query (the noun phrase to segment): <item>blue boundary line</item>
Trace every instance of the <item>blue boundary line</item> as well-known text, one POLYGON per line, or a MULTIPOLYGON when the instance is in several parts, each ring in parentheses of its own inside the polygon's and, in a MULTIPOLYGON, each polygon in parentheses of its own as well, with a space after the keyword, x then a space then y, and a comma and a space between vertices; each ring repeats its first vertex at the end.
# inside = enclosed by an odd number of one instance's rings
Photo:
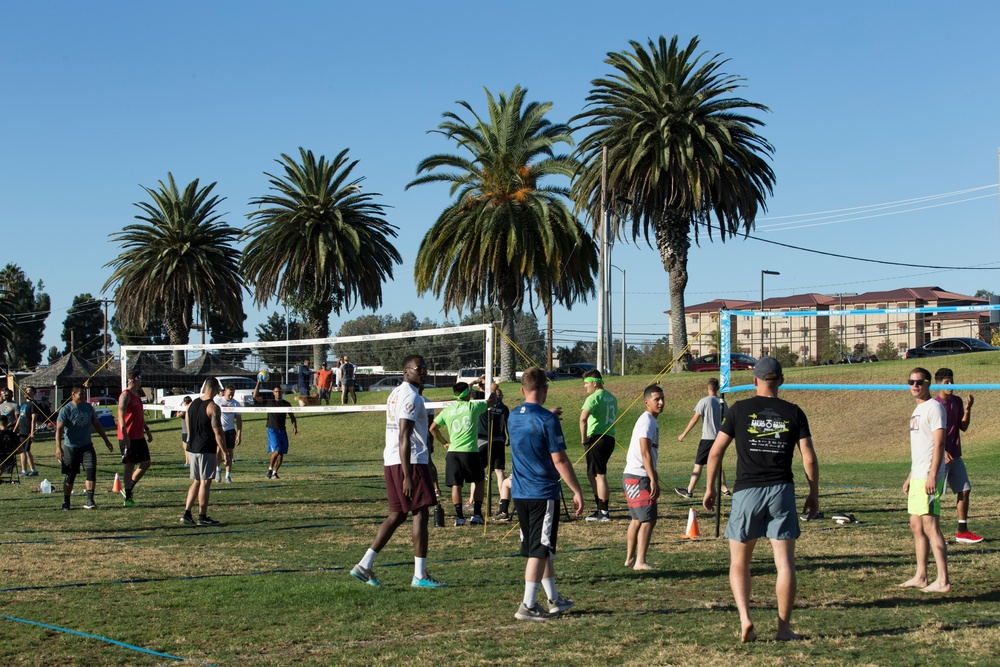
MULTIPOLYGON (((799 390, 816 391, 839 390, 884 391, 909 392, 909 385, 883 384, 790 384, 781 384, 781 390, 799 390)), ((931 385, 930 390, 939 390, 945 387, 949 390, 967 391, 990 390, 1000 390, 1000 384, 957 384, 953 385, 931 385)), ((728 387, 727 392, 748 391, 755 389, 753 384, 728 387)))
POLYGON ((151 650, 97 635, 51 625, 29 620, 4 615, 2 618, 12 621, 78 636, 90 639, 94 639, 141 653, 174 660, 191 662, 208 667, 215 667, 211 664, 192 659, 151 650))

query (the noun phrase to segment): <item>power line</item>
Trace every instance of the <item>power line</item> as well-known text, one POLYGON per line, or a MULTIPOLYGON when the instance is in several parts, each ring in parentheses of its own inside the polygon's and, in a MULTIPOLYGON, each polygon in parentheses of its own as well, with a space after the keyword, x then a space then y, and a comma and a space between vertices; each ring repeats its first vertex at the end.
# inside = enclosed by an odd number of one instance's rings
POLYGON ((1000 270, 1000 267, 990 267, 989 264, 995 264, 996 262, 971 267, 967 266, 942 266, 897 262, 852 256, 807 248, 756 237, 748 234, 745 238, 800 251, 838 258, 869 263, 916 268, 922 268, 944 270, 967 271, 1000 270))
POLYGON ((759 220, 764 221, 794 218, 807 218, 811 216, 822 216, 853 211, 881 210, 907 204, 916 203, 954 196, 963 195, 973 192, 998 188, 998 183, 985 186, 982 186, 944 193, 882 203, 807 213, 764 217, 759 220))

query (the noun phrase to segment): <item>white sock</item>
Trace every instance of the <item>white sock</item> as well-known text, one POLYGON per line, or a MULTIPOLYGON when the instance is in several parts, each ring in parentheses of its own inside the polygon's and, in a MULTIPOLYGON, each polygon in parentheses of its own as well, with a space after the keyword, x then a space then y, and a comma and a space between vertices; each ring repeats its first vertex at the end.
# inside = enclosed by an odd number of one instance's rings
POLYGON ((414 576, 419 579, 425 579, 427 575, 426 564, 426 558, 416 557, 414 559, 414 576))
POLYGON ((555 580, 554 576, 549 578, 543 578, 541 582, 544 589, 549 600, 556 600, 557 598, 555 580))
POLYGON ((525 589, 523 601, 524 606, 529 609, 535 606, 537 599, 537 595, 539 590, 540 584, 536 582, 525 582, 525 589))
POLYGON ((359 563, 360 566, 368 570, 372 569, 375 559, 378 554, 377 552, 371 549, 368 549, 365 555, 359 563))

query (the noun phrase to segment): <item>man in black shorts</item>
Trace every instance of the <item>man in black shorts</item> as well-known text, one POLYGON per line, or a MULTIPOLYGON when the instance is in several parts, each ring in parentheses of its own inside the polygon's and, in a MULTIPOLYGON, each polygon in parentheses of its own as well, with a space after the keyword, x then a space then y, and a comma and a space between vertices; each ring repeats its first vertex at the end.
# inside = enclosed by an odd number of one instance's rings
POLYGON ((151 431, 145 422, 141 391, 141 375, 133 371, 129 379, 127 387, 119 398, 117 422, 118 426, 118 438, 123 464, 122 492, 125 507, 135 507, 136 503, 133 497, 134 486, 140 481, 152 463, 148 444, 152 439, 151 431))
POLYGON ((566 447, 558 416, 542 407, 547 397, 548 383, 545 372, 538 368, 530 368, 523 373, 520 388, 525 401, 512 410, 508 426, 512 456, 512 493, 520 526, 522 556, 527 558, 524 597, 515 615, 517 620, 542 621, 557 617, 573 606, 574 602, 561 596, 556 590, 553 561, 556 549, 559 521, 560 477, 572 491, 576 517, 582 516, 584 506, 581 488, 572 465, 565 453, 566 447), (548 601, 546 609, 540 608, 537 602, 538 588, 544 588, 548 601))
POLYGON ((82 466, 86 475, 85 488, 87 497, 83 507, 87 509, 95 509, 94 492, 96 481, 96 454, 92 442, 92 430, 96 430, 104 440, 109 452, 113 452, 114 448, 98 419, 92 406, 84 400, 85 388, 79 385, 72 387, 70 401, 63 406, 58 415, 55 433, 56 459, 60 461, 64 478, 63 490, 64 494, 63 510, 69 510, 71 496, 76 477, 82 466))
MULTIPOLYGON (((696 454, 695 464, 687 488, 675 487, 675 492, 685 498, 692 498, 695 486, 701 475, 703 466, 707 463, 708 456, 723 418, 723 402, 718 395, 719 381, 715 378, 710 378, 706 385, 707 395, 695 405, 694 414, 684 430, 678 437, 678 441, 682 442, 688 433, 694 428, 698 421, 702 420, 702 434, 696 454)), ((722 493, 726 496, 730 495, 723 471, 722 476, 722 493)))
POLYGON ((800 532, 795 503, 795 493, 791 464, 796 446, 800 450, 810 489, 803 508, 803 515, 814 517, 818 511, 818 488, 819 466, 806 417, 798 406, 778 398, 778 389, 783 381, 782 365, 770 357, 764 357, 755 365, 753 378, 757 396, 734 403, 722 425, 709 455, 707 482, 703 505, 708 511, 713 511, 715 500, 715 485, 726 449, 735 437, 737 453, 737 477, 734 485, 731 512, 725 533, 730 542, 730 582, 741 623, 741 641, 755 642, 757 635, 749 615, 751 584, 750 564, 757 539, 765 536, 770 539, 777 571, 776 584, 778 619, 775 640, 782 641, 801 638, 789 628, 796 591, 795 544, 800 532))
POLYGON ((201 395, 191 403, 185 414, 189 438, 187 448, 190 460, 190 477, 192 481, 188 491, 184 513, 180 522, 187 525, 208 526, 219 526, 220 522, 210 518, 207 514, 209 503, 211 483, 215 478, 219 456, 225 456, 226 444, 221 418, 221 408, 214 402, 214 398, 221 390, 217 378, 211 377, 204 382, 201 395), (199 506, 199 515, 197 521, 192 517, 192 509, 196 500, 199 506))
MULTIPOLYGON (((503 392, 497 387, 495 391, 496 397, 496 403, 479 418, 477 442, 484 469, 484 482, 488 492, 489 484, 488 476, 491 469, 495 475, 498 486, 498 491, 503 488, 505 477, 505 450, 507 446, 507 422, 510 412, 509 408, 503 403, 503 392)), ((469 502, 475 502, 472 498, 476 495, 478 483, 473 483, 469 502)), ((486 517, 492 516, 492 505, 488 503, 486 509, 486 517)), ((479 387, 485 387, 484 378, 479 387)), ((485 493, 479 496, 484 497, 485 493)))
POLYGON ((592 522, 607 522, 611 521, 609 509, 610 490, 607 480, 607 464, 615 449, 615 424, 617 420, 618 403, 616 398, 605 389, 601 373, 595 369, 585 373, 583 377, 585 389, 588 395, 583 404, 579 423, 581 439, 586 455, 588 477, 593 491, 597 508, 586 520, 592 522))

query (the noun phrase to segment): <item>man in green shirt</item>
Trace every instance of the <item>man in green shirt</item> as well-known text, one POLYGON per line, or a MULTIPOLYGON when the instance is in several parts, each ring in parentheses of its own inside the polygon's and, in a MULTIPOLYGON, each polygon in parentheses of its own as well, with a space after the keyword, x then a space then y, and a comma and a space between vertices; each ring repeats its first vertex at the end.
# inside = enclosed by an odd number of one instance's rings
POLYGON ((583 378, 586 391, 588 395, 583 404, 579 423, 581 438, 586 454, 587 472, 598 508, 590 515, 585 518, 588 522, 610 522, 609 503, 609 488, 606 477, 607 471, 607 464, 615 448, 615 423, 618 417, 618 403, 616 398, 604 388, 601 373, 595 369, 585 373, 583 378))
POLYGON ((447 450, 446 459, 446 485, 450 486, 455 513, 455 526, 465 525, 462 503, 462 487, 465 482, 476 484, 473 499, 474 509, 470 524, 483 524, 482 511, 482 502, 484 495, 484 469, 478 445, 478 419, 496 402, 496 384, 494 383, 488 400, 470 401, 470 385, 461 381, 453 386, 453 393, 457 401, 441 410, 430 425, 429 430, 434 439, 444 443, 447 450), (441 430, 442 425, 447 430, 447 438, 441 430))

